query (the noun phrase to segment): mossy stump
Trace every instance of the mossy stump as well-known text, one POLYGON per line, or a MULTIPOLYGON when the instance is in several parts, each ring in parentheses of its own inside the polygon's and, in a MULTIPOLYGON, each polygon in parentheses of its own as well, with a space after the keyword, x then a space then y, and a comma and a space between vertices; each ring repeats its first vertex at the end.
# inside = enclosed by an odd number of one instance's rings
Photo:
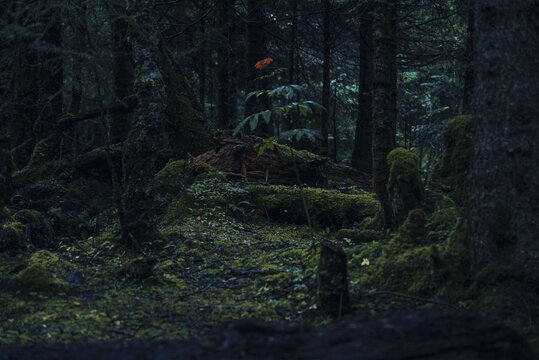
POLYGON ((339 317, 349 312, 350 308, 347 273, 347 260, 346 255, 342 248, 330 242, 324 242, 321 246, 320 256, 318 268, 318 296, 319 306, 322 311, 327 314, 334 317, 339 317))
POLYGON ((424 193, 419 171, 419 161, 418 156, 403 148, 396 148, 388 154, 387 159, 389 170, 389 179, 387 185, 387 189, 391 206, 391 225, 394 230, 405 220, 410 210, 418 208, 421 202, 424 193))

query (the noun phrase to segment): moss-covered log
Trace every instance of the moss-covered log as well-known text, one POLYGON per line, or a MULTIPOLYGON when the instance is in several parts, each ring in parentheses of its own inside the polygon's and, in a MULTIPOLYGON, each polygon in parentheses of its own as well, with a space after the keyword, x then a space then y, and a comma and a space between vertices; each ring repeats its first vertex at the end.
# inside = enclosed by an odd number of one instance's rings
POLYGON ((320 185, 326 186, 344 181, 350 181, 365 189, 371 189, 371 177, 362 173, 348 166, 338 165, 305 150, 298 151, 284 145, 272 143, 268 146, 266 145, 264 151, 260 151, 260 147, 264 145, 260 138, 249 136, 237 138, 220 135, 215 135, 213 139, 215 146, 214 150, 209 151, 192 159, 193 163, 203 162, 211 165, 223 172, 232 179, 248 181, 267 182, 267 183, 289 185, 297 184, 296 167, 302 182, 312 186, 320 185))
MULTIPOLYGON (((370 194, 359 195, 345 194, 335 190, 327 190, 316 188, 304 188, 303 191, 306 204, 309 210, 311 220, 316 224, 337 229, 359 223, 367 217, 374 217, 380 210, 379 202, 370 194)), ((260 209, 265 211, 272 220, 303 224, 307 223, 299 188, 279 185, 266 186, 262 185, 250 185, 245 188, 250 194, 249 199, 260 209)))

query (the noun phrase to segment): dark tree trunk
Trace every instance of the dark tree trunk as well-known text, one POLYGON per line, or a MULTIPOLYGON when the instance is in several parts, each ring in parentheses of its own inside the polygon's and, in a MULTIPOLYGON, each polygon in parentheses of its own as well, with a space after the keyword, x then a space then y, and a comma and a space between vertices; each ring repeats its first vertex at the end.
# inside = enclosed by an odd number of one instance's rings
POLYGON ((462 112, 465 114, 472 114, 474 75, 473 61, 474 45, 473 41, 474 31, 474 19, 473 0, 466 1, 468 17, 467 22, 467 34, 465 55, 466 59, 464 75, 463 94, 462 112))
POLYGON ((360 21, 360 31, 359 35, 360 51, 360 73, 358 99, 358 115, 355 133, 354 146, 351 163, 354 168, 366 173, 372 173, 373 160, 372 155, 372 107, 373 57, 374 53, 373 48, 373 28, 372 17, 370 14, 370 7, 366 7, 363 11, 363 15, 360 21))
POLYGON ((60 19, 55 18, 57 15, 53 9, 49 9, 49 20, 47 27, 43 36, 43 41, 50 50, 46 51, 40 52, 38 56, 39 65, 38 75, 39 79, 38 84, 38 108, 39 114, 38 119, 34 125, 34 133, 36 140, 45 138, 48 134, 48 130, 56 121, 62 113, 63 100, 62 96, 63 82, 63 63, 61 57, 53 52, 53 48, 57 49, 62 48, 62 27, 60 19))
POLYGON ((153 177, 158 168, 159 157, 162 153, 165 142, 163 138, 163 125, 166 114, 166 90, 158 59, 159 53, 158 47, 159 41, 158 32, 153 11, 153 1, 144 0, 132 1, 130 9, 136 20, 138 27, 132 30, 130 34, 135 74, 135 92, 138 98, 138 102, 135 114, 135 123, 131 129, 125 142, 123 161, 123 178, 124 190, 119 215, 122 226, 122 236, 125 242, 139 249, 157 236, 154 197, 154 191, 152 183, 153 177))
POLYGON ((350 308, 347 273, 347 258, 342 248, 330 242, 324 242, 321 246, 317 278, 318 276, 318 299, 320 307, 325 313, 332 316, 339 317, 349 312, 350 308))
POLYGON ((234 8, 235 0, 220 0, 217 4, 219 15, 219 24, 221 40, 218 51, 218 128, 223 129, 234 127, 237 119, 236 100, 236 89, 234 83, 234 77, 232 76, 232 70, 234 65, 233 50, 235 30, 234 19, 234 8))
MULTIPOLYGON (((115 95, 118 100, 124 99, 125 97, 133 94, 134 74, 132 58, 132 50, 128 40, 128 24, 124 19, 118 18, 112 24, 112 41, 114 54, 113 67, 113 78, 114 76, 113 88, 115 95)), ((111 143, 118 143, 125 140, 130 126, 131 114, 114 114, 112 118, 111 135, 111 143)))
POLYGON ((387 156, 394 147, 394 131, 396 122, 395 103, 396 98, 394 94, 396 77, 394 73, 396 69, 394 49, 395 38, 393 33, 392 18, 394 2, 377 1, 375 9, 376 15, 373 24, 373 34, 375 54, 373 80, 373 89, 374 93, 373 100, 373 183, 375 191, 381 203, 384 214, 384 220, 386 224, 391 224, 391 207, 386 186, 389 178, 389 172, 387 160, 387 156))
MULTIPOLYGON (((259 61, 267 57, 266 48, 267 37, 263 29, 264 23, 264 3, 259 0, 247 0, 248 13, 247 36, 246 73, 247 77, 245 85, 246 94, 255 90, 263 89, 267 89, 267 81, 255 81, 256 78, 262 75, 261 71, 255 68, 255 64, 259 61)), ((269 109, 269 103, 268 99, 252 97, 246 103, 245 116, 269 109)), ((256 136, 267 137, 273 133, 271 126, 262 121, 260 121, 255 131, 256 136)))
MULTIPOLYGON (((288 84, 296 84, 298 71, 297 66, 297 46, 298 24, 298 0, 292 0, 290 5, 292 13, 291 25, 289 41, 289 59, 288 84)), ((294 126, 299 128, 298 119, 298 114, 293 113, 284 118, 283 129, 284 131, 292 129, 294 126)))
POLYGON ((330 0, 322 0, 323 22, 323 65, 322 88, 322 105, 326 110, 321 115, 321 123, 320 130, 321 132, 320 155, 324 156, 328 156, 328 144, 329 122, 330 98, 330 84, 331 38, 330 19, 331 13, 330 4, 330 0))
POLYGON ((472 161, 469 206, 469 233, 472 250, 472 262, 476 271, 489 262, 509 262, 522 271, 532 283, 539 281, 539 191, 539 153, 536 148, 539 131, 539 108, 536 103, 539 98, 539 61, 537 55, 539 44, 538 1, 534 0, 511 1, 507 0, 475 0, 475 71, 476 81, 474 93, 475 101, 473 140, 474 150, 472 161))

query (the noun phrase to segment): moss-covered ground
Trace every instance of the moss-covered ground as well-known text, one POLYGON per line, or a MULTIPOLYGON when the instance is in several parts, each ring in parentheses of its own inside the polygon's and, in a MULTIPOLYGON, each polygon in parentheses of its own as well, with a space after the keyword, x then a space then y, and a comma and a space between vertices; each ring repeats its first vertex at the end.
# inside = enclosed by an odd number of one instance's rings
MULTIPOLYGON (((303 188, 303 197, 310 211, 313 228, 308 228, 300 188, 230 183, 223 174, 204 164, 191 166, 183 161, 172 161, 156 175, 159 237, 148 242, 144 255, 121 242, 114 209, 106 198, 94 198, 84 217, 71 215, 67 210, 84 202, 84 195, 46 210, 2 209, 0 236, 4 244, 0 258, 0 345, 48 342, 182 338, 199 336, 215 325, 229 320, 251 318, 321 324, 334 321, 319 309, 316 294, 319 244, 329 240, 342 247, 347 256, 350 303, 354 315, 372 316, 385 311, 433 307, 471 311, 495 318, 518 330, 538 349, 539 294, 522 281, 522 276, 508 266, 492 264, 476 274, 470 273, 464 208, 446 194, 427 188, 422 206, 411 211, 396 231, 381 228, 379 204, 372 195, 359 188, 333 189, 303 188), (62 219, 79 222, 66 227, 62 219), (68 232, 69 236, 57 236, 59 232, 68 232)), ((74 180, 64 188, 78 185, 74 180)))

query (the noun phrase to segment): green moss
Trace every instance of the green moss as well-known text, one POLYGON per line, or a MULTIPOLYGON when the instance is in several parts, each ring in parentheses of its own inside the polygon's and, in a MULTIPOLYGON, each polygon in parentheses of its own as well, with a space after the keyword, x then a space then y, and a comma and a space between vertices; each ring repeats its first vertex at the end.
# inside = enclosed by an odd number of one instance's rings
POLYGON ((357 244, 376 241, 380 241, 385 238, 385 234, 383 231, 371 230, 349 229, 344 228, 338 231, 336 236, 338 240, 349 239, 353 243, 357 244))
POLYGON ((389 190, 397 182, 404 181, 417 184, 418 188, 421 182, 419 175, 419 159, 415 154, 403 148, 397 148, 388 153, 387 159, 390 175, 387 186, 389 190))
POLYGON ((15 221, 10 221, 1 225, 0 226, 0 251, 19 250, 25 248, 25 230, 24 225, 19 222, 15 221))
POLYGON ((434 212, 428 219, 427 228, 431 231, 439 231, 448 230, 452 229, 455 225, 460 215, 459 210, 455 207, 447 207, 434 212))
POLYGON ((55 278, 52 272, 44 265, 40 263, 35 263, 30 265, 12 277, 8 283, 8 287, 13 290, 17 290, 24 293, 35 292, 39 292, 48 294, 52 294, 62 292, 67 292, 70 286, 64 281, 55 278))
POLYGON ((59 258, 57 256, 46 250, 40 250, 36 252, 29 258, 28 263, 29 266, 38 265, 44 267, 47 271, 52 272, 57 268, 60 262, 59 258))
MULTIPOLYGON (((304 188, 303 191, 311 219, 320 225, 338 228, 360 222, 367 217, 376 215, 380 208, 379 203, 371 194, 360 195, 344 194, 337 191, 314 188, 304 188)), ((270 217, 275 220, 302 224, 306 223, 305 213, 300 195, 300 191, 297 187, 277 186, 250 185, 245 188, 251 195, 251 199, 260 210, 267 211, 270 217)))
POLYGON ((389 170, 389 178, 386 186, 389 196, 389 201, 391 205, 392 215, 391 219, 392 227, 395 228, 402 223, 410 210, 419 207, 423 196, 423 186, 420 178, 419 165, 419 161, 418 156, 403 148, 396 148, 389 153, 387 157, 387 162, 389 170))
POLYGON ((407 217, 403 224, 399 227, 398 232, 391 240, 389 244, 392 247, 398 248, 422 244, 426 236, 425 219, 425 212, 421 209, 414 209, 408 213, 407 217))
POLYGON ((409 216, 389 243, 382 247, 381 255, 377 258, 371 258, 363 254, 371 261, 368 270, 361 277, 361 283, 365 286, 383 288, 389 290, 425 296, 436 296, 452 300, 463 299, 469 267, 469 254, 466 237, 466 222, 462 220, 457 221, 448 238, 440 243, 432 244, 424 244, 425 233, 425 218, 423 210, 417 209, 410 212, 409 216))
POLYGON ((429 179, 430 186, 448 192, 460 203, 464 203, 466 194, 468 169, 472 155, 472 143, 471 139, 472 119, 469 115, 454 117, 444 127, 442 131, 442 139, 444 143, 445 149, 438 161, 429 179))

